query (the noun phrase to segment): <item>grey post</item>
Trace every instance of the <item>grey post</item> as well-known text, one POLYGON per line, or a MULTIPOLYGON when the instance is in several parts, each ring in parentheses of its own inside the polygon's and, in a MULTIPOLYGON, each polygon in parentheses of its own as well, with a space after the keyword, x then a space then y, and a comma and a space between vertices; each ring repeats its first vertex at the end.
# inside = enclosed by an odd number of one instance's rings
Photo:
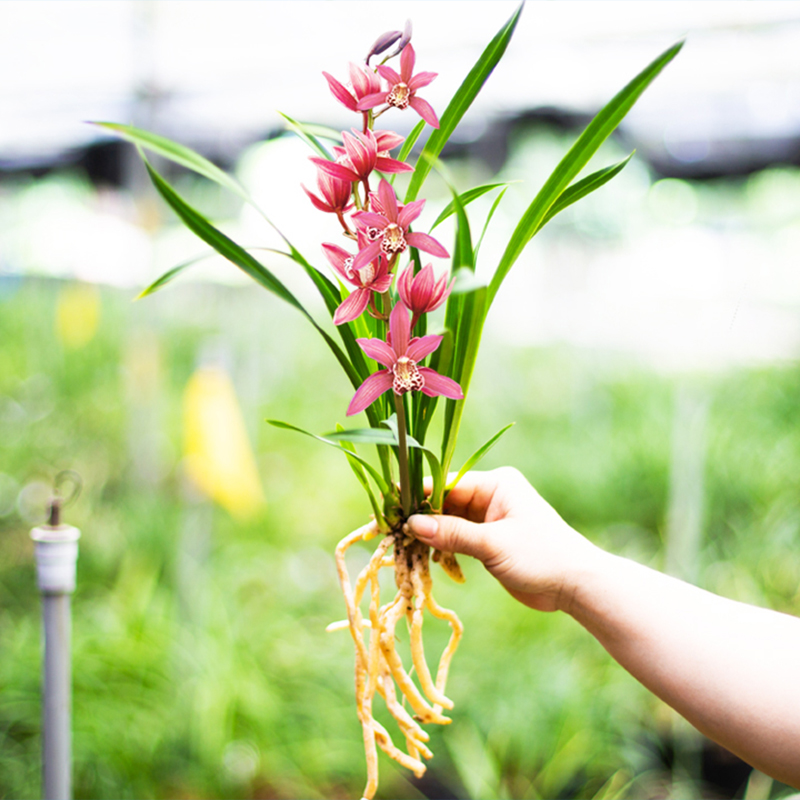
POLYGON ((43 668, 43 795, 46 800, 71 800, 71 623, 70 594, 75 591, 79 530, 71 526, 59 524, 57 509, 54 514, 51 507, 51 524, 38 527, 30 532, 35 544, 38 586, 42 595, 44 663, 43 668))

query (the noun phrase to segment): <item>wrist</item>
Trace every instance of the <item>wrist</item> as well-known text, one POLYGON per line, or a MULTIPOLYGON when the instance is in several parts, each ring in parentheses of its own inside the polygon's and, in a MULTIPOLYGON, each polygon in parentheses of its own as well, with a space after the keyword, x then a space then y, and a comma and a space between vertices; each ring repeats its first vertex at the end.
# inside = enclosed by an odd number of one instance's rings
POLYGON ((557 603, 559 609, 579 621, 589 613, 597 596, 602 593, 603 582, 612 573, 615 556, 584 539, 584 546, 578 558, 573 559, 567 576, 562 583, 557 603))

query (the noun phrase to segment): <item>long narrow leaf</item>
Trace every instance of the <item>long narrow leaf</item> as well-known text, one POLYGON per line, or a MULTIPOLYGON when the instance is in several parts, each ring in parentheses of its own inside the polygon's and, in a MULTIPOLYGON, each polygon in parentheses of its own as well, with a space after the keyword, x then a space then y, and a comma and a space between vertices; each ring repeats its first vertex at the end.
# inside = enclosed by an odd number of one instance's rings
POLYGON ((510 423, 499 431, 470 456, 459 471, 455 478, 447 483, 445 487, 445 492, 449 492, 456 486, 463 476, 475 466, 492 448, 506 431, 507 431, 516 423, 510 423))
POLYGON ((513 34, 524 5, 520 5, 508 21, 495 36, 486 48, 455 94, 441 118, 439 129, 432 132, 416 164, 404 201, 408 203, 416 198, 436 159, 504 53, 513 34))
POLYGON ((296 426, 278 420, 266 419, 267 423, 275 427, 300 433, 333 447, 343 452, 350 458, 356 459, 368 472, 384 496, 389 495, 389 485, 367 460, 353 450, 347 450, 341 443, 346 441, 352 443, 351 437, 345 437, 346 431, 338 432, 334 435, 326 436, 319 436, 296 426))
POLYGON ((489 211, 480 236, 474 248, 474 254, 476 262, 483 241, 494 214, 507 191, 508 187, 507 185, 498 195, 489 211))
POLYGON ((556 215, 583 197, 598 189, 622 171, 636 151, 633 151, 623 160, 615 164, 597 171, 567 188, 553 204, 532 236, 556 215))
POLYGON ((424 120, 420 120, 415 126, 406 138, 397 156, 397 160, 401 161, 405 161, 408 157, 412 150, 414 145, 421 134, 426 124, 424 120))
POLYGON ((189 229, 223 256, 260 284, 300 311, 318 331, 331 349, 356 389, 363 382, 361 377, 345 354, 332 338, 319 325, 305 308, 289 290, 263 265, 243 248, 217 229, 197 211, 188 204, 160 175, 146 160, 145 165, 156 189, 189 229))
POLYGON ((489 287, 489 306, 493 300, 503 280, 552 206, 601 145, 616 128, 639 97, 660 72, 677 54, 683 45, 681 41, 661 54, 620 91, 593 119, 547 180, 519 222, 500 261, 489 287))
POLYGON ((289 129, 305 142, 322 157, 328 160, 333 160, 331 155, 318 139, 311 131, 310 126, 295 120, 283 112, 277 111, 286 122, 289 129))
MULTIPOLYGON (((154 293, 168 284, 189 267, 193 266, 206 259, 219 254, 214 251, 212 251, 188 260, 172 268, 163 274, 143 290, 133 300, 139 300, 154 293)), ((290 257, 289 253, 269 248, 244 248, 248 250, 255 249, 264 250, 285 256, 290 257)))
POLYGON ((253 202, 251 196, 238 182, 207 159, 191 149, 162 136, 132 126, 110 122, 91 122, 91 124, 108 131, 122 139, 148 150, 189 169, 217 183, 233 192, 249 203, 253 202))
MULTIPOLYGON (((508 185, 504 183, 494 183, 480 186, 469 190, 459 195, 463 207, 492 190, 499 187, 504 187, 508 185)), ((431 231, 448 218, 457 210, 455 204, 452 200, 439 215, 431 227, 431 231)))
MULTIPOLYGON (((381 529, 385 530, 387 527, 380 504, 374 494, 367 477, 367 473, 363 464, 359 461, 357 452, 354 445, 349 442, 343 441, 339 444, 346 452, 347 459, 350 466, 357 479, 364 489, 367 494, 375 516, 375 519, 381 529)), ((337 424, 337 431, 345 430, 342 426, 337 424)))

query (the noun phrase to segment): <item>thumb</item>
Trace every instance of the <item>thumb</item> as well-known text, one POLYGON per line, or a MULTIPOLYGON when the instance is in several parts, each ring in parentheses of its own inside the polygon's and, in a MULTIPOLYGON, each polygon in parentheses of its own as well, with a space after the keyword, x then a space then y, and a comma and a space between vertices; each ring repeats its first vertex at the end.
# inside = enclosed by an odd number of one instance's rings
POLYGON ((460 553, 475 557, 483 562, 488 555, 488 544, 483 530, 484 524, 474 523, 457 516, 441 515, 424 515, 419 514, 410 516, 407 522, 410 531, 421 541, 441 551, 460 553))

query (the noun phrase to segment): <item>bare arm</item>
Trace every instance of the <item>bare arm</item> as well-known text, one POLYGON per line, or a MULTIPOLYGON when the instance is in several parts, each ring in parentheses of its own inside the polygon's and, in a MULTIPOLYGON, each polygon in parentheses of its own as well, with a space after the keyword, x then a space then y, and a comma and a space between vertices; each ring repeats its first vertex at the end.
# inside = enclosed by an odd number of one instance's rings
POLYGON ((452 516, 410 518, 409 527, 419 538, 440 549, 476 556, 519 602, 544 611, 564 610, 582 624, 626 670, 703 732, 758 769, 800 789, 800 619, 726 599, 597 548, 567 525, 516 470, 506 468, 488 473, 469 473, 449 496, 447 510, 452 516))

